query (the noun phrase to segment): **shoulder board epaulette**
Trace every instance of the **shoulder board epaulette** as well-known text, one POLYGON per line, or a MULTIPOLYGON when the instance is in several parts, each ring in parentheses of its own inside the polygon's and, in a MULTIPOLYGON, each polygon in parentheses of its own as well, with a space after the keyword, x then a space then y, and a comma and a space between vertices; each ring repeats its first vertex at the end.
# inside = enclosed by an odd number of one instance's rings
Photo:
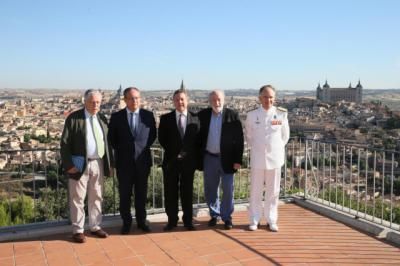
POLYGON ((277 110, 284 112, 288 112, 286 111, 288 110, 282 107, 277 107, 277 110))

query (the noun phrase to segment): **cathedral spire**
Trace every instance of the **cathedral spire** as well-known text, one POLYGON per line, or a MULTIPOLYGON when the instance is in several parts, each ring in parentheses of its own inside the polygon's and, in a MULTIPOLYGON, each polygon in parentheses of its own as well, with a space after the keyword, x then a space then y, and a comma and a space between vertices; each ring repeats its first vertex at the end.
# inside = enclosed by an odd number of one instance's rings
POLYGON ((181 90, 186 90, 186 87, 185 87, 183 79, 182 79, 180 87, 181 90))

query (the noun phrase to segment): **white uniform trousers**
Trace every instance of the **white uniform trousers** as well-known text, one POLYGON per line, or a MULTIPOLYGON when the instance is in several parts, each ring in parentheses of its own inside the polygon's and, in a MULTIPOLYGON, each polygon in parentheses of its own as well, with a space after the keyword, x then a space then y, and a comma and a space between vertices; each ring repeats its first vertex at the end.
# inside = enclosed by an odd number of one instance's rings
POLYGON ((268 224, 276 224, 278 217, 278 210, 280 187, 281 172, 281 168, 271 169, 273 170, 259 169, 251 169, 251 179, 250 198, 249 215, 250 225, 257 225, 260 221, 262 217, 262 202, 264 189, 265 187, 264 208, 264 216, 268 224))
POLYGON ((92 232, 99 230, 102 219, 102 203, 103 181, 103 163, 101 159, 89 161, 85 171, 81 178, 79 180, 69 179, 69 194, 70 216, 73 232, 73 234, 84 232, 85 215, 84 206, 84 201, 87 193, 88 195, 88 203, 89 227, 92 232))

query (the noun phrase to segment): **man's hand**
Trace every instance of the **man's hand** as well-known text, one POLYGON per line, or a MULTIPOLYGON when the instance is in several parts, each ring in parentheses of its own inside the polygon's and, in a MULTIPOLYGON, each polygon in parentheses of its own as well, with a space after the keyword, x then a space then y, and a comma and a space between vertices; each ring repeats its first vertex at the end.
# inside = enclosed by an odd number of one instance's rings
POLYGON ((237 163, 234 163, 233 167, 236 171, 237 170, 241 168, 241 164, 237 163))
POLYGON ((110 167, 109 174, 110 177, 114 177, 115 169, 114 167, 110 167))

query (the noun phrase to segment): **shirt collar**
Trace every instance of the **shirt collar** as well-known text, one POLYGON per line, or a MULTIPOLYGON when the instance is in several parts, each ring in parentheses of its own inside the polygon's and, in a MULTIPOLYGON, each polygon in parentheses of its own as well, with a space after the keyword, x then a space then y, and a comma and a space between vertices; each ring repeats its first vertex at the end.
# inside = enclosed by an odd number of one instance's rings
POLYGON ((222 116, 223 110, 222 108, 221 111, 217 113, 214 113, 213 109, 211 110, 212 116, 218 117, 222 116))
POLYGON ((131 111, 127 108, 126 108, 128 116, 130 113, 133 113, 137 115, 139 114, 139 112, 140 108, 138 108, 133 112, 131 111))
POLYGON ((269 115, 270 115, 275 112, 275 108, 277 107, 273 106, 268 110, 265 110, 261 105, 260 108, 264 114, 269 115))
POLYGON ((175 110, 176 114, 176 116, 180 116, 178 115, 183 114, 186 118, 188 113, 187 108, 185 111, 181 113, 182 112, 177 112, 179 111, 175 110))
POLYGON ((88 112, 86 108, 84 108, 84 110, 85 118, 89 118, 93 116, 96 117, 97 117, 95 113, 95 115, 92 115, 92 114, 88 112))

